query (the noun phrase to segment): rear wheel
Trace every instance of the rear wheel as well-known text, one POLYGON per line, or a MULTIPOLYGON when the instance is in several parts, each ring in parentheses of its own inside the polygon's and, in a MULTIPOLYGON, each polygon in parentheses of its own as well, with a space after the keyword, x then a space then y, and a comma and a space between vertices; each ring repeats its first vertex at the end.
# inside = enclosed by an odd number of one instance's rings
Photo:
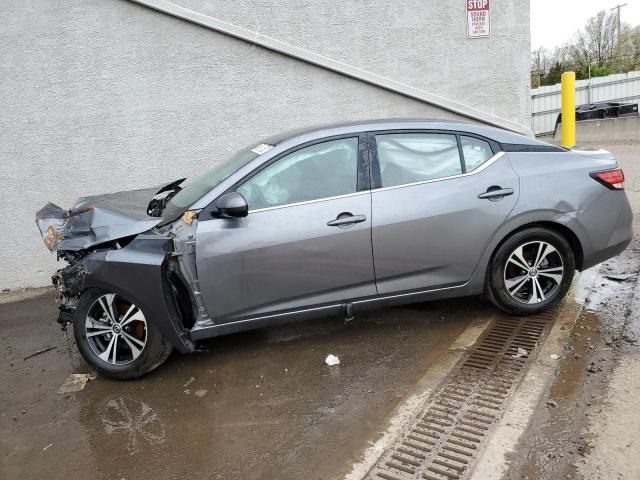
POLYGON ((489 298, 497 307, 510 314, 521 315, 535 314, 551 308, 565 296, 570 287, 575 272, 575 260, 572 249, 564 237, 551 230, 536 227, 518 232, 505 241, 495 253, 489 268, 486 290, 489 298))
POLYGON ((147 319, 141 309, 122 295, 98 289, 90 289, 83 293, 79 301, 74 324, 74 333, 77 345, 84 359, 101 374, 116 379, 128 379, 137 377, 149 372, 164 362, 172 350, 172 346, 147 319))

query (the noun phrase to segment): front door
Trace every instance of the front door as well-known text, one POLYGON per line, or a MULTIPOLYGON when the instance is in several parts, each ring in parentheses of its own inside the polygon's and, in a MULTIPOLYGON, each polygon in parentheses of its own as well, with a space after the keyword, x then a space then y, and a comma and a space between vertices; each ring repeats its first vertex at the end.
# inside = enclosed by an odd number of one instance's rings
POLYGON ((338 304, 346 300, 376 295, 371 243, 371 197, 367 186, 359 185, 358 179, 368 177, 357 172, 363 168, 358 146, 358 136, 330 140, 303 147, 278 158, 239 185, 236 190, 246 198, 250 212, 246 218, 230 219, 218 218, 200 222, 197 229, 196 246, 197 266, 201 289, 210 315, 218 324, 244 318, 327 304, 338 304))
POLYGON ((469 280, 485 249, 517 202, 519 181, 506 156, 496 152, 490 143, 477 137, 443 133, 415 133, 376 134, 377 158, 373 166, 375 187, 380 187, 372 190, 372 237, 377 285, 380 294, 417 290, 425 290, 462 284, 469 280))

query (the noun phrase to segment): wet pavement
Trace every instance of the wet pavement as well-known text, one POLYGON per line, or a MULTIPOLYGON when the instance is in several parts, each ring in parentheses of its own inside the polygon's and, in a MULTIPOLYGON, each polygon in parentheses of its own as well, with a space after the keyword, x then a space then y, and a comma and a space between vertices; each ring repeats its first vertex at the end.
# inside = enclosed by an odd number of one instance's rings
POLYGON ((209 351, 187 355, 173 354, 167 362, 151 374, 136 381, 119 382, 97 377, 80 392, 62 395, 56 393, 69 374, 89 372, 71 339, 67 339, 55 321, 56 309, 50 293, 18 302, 0 304, 1 332, 0 415, 1 478, 21 479, 42 478, 185 478, 229 479, 288 478, 326 479, 343 476, 377 433, 377 429, 391 410, 472 320, 490 316, 496 311, 482 298, 446 301, 383 310, 361 315, 349 323, 337 317, 215 338, 202 345, 209 351), (341 358, 339 366, 327 367, 323 361, 330 352, 341 358), (57 348, 25 360, 28 355, 49 347, 57 348))
MULTIPOLYGON (((473 298, 428 303, 367 313, 348 323, 338 317, 236 334, 211 340, 202 345, 207 351, 189 355, 173 354, 166 363, 151 374, 135 381, 117 382, 98 377, 78 393, 58 394, 58 390, 71 373, 91 372, 77 353, 74 342, 59 329, 51 292, 10 303, 0 303, 0 362, 0 479, 65 478, 136 479, 143 478, 252 479, 327 479, 343 477, 379 435, 387 417, 430 367, 437 366, 453 342, 471 322, 492 317, 497 311, 483 299, 473 298), (340 357, 340 365, 328 368, 323 361, 329 353, 340 357), (52 347, 56 348, 26 359, 30 355, 52 347)), ((640 271, 640 166, 638 145, 611 146, 627 174, 627 192, 635 209, 635 241, 625 253, 603 265, 590 287, 579 300, 585 305, 563 351, 557 372, 531 418, 529 427, 509 461, 508 479, 639 478, 640 465, 626 464, 632 476, 609 475, 602 457, 639 463, 640 450, 634 425, 640 426, 640 414, 629 396, 636 394, 640 402, 640 314, 640 281, 637 277, 623 282, 606 276, 640 271), (638 358, 627 370, 636 374, 621 380, 617 399, 611 393, 617 367, 634 355, 638 358), (615 404, 626 399, 626 418, 616 420, 615 404)))
POLYGON ((640 477, 640 444, 637 439, 640 416, 637 406, 640 401, 640 312, 640 163, 638 159, 640 144, 618 144, 606 148, 612 151, 625 171, 625 189, 634 210, 634 240, 624 253, 587 272, 594 279, 577 300, 584 303, 584 307, 569 336, 556 374, 535 411, 527 431, 516 447, 506 478, 524 480, 586 479, 623 479, 634 480, 640 477), (616 370, 621 366, 627 366, 626 374, 617 390, 611 382, 616 379, 616 370), (597 458, 591 458, 595 449, 598 453, 597 458), (621 280, 634 273, 638 275, 621 280))

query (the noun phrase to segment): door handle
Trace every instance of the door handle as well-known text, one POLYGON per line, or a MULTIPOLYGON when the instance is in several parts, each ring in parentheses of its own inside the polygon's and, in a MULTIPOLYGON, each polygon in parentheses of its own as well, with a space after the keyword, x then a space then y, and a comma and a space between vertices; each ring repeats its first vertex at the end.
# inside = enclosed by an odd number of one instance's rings
POLYGON ((366 221, 366 215, 354 215, 345 212, 340 214, 337 218, 328 222, 326 226, 334 226, 343 227, 362 222, 366 221))
POLYGON ((514 194, 514 190, 511 188, 504 188, 497 186, 493 186, 488 188, 486 192, 478 195, 478 198, 481 199, 498 200, 503 197, 514 194))

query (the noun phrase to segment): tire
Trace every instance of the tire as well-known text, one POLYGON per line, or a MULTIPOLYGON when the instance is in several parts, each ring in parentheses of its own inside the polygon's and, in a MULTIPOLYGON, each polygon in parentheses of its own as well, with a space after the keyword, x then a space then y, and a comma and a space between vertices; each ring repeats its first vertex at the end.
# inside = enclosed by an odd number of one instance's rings
POLYGON ((82 357, 100 374, 115 379, 132 379, 143 375, 153 370, 165 361, 171 353, 173 347, 152 323, 148 321, 141 310, 121 295, 99 289, 88 289, 80 296, 73 326, 75 339, 82 357), (116 322, 111 321, 112 315, 116 318, 116 322))
POLYGON ((485 288, 488 299, 495 305, 506 313, 520 316, 536 314, 554 307, 567 293, 571 285, 575 271, 575 259, 571 247, 565 238, 557 232, 539 227, 535 227, 517 232, 504 241, 494 253, 488 269, 485 288), (526 262, 525 270, 522 260, 526 262))

